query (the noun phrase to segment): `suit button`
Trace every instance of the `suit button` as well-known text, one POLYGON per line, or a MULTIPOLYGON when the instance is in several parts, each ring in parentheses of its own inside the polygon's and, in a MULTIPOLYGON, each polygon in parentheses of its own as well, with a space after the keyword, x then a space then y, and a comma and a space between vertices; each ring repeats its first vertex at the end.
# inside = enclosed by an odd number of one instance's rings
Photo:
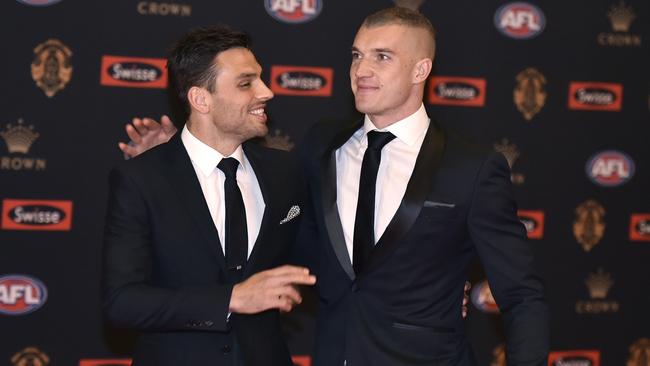
POLYGON ((358 292, 359 290, 359 286, 358 286, 356 281, 355 281, 353 282, 352 283, 351 288, 352 292, 358 292))
POLYGON ((224 354, 229 354, 231 351, 231 346, 229 345, 224 345, 221 349, 224 354))

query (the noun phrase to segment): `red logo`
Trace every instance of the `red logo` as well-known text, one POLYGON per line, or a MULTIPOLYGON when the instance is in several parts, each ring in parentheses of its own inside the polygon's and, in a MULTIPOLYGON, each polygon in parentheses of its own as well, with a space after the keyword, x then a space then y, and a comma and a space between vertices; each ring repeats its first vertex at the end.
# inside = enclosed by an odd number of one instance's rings
POLYGON ((569 103, 568 105, 570 109, 581 110, 620 111, 622 106, 622 100, 623 88, 621 84, 615 83, 585 82, 571 82, 569 89, 569 103))
POLYGON ((470 294, 470 298, 475 307, 485 313, 498 314, 500 311, 493 296, 487 280, 485 280, 473 286, 470 294))
POLYGON ((39 280, 32 277, 21 275, 7 275, 0 277, 0 313, 10 315, 21 315, 33 312, 41 307, 45 304, 47 297, 47 290, 44 284, 39 280))
POLYGON ((55 231, 70 231, 72 222, 72 201, 38 200, 25 200, 3 199, 2 218, 2 229, 9 230, 55 231))
POLYGON ((485 100, 486 80, 481 78, 454 77, 450 76, 437 76, 431 78, 429 92, 429 104, 481 107, 485 105, 485 100))
POLYGON ((143 58, 120 56, 114 56, 104 55, 102 59, 100 78, 100 83, 103 85, 112 86, 142 88, 158 88, 165 89, 167 86, 168 76, 165 59, 151 58, 143 58))
POLYGON ((542 239, 544 230, 544 212, 535 210, 518 210, 518 214, 519 220, 523 223, 526 228, 528 234, 528 238, 533 239, 542 239))
POLYGON ((282 95, 317 96, 331 96, 332 92, 333 68, 317 67, 295 66, 276 66, 271 66, 271 80, 270 85, 271 89, 275 94, 282 95))
POLYGON ((292 359, 294 366, 311 366, 311 358, 308 356, 292 356, 292 359))
POLYGON ((130 366, 133 360, 129 359, 83 359, 79 361, 79 366, 130 366))
POLYGON ((650 213, 638 214, 639 213, 631 215, 629 236, 631 241, 650 241, 650 213))
POLYGON ((571 351, 549 352, 548 366, 600 366, 600 351, 596 350, 571 350, 571 351))
POLYGON ((610 187, 618 186, 627 182, 633 178, 635 171, 635 164, 631 157, 622 152, 614 150, 608 150, 597 153, 589 159, 585 167, 586 174, 592 182, 601 186, 610 187))

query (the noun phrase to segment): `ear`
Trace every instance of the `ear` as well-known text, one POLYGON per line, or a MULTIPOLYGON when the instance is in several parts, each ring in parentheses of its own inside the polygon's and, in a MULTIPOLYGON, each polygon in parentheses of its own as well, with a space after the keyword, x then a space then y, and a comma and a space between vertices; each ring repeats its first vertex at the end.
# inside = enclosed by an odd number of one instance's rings
POLYGON ((189 89, 187 94, 187 98, 192 110, 195 110, 200 113, 204 114, 209 112, 211 107, 211 102, 210 93, 204 88, 194 86, 189 89))
POLYGON ((420 83, 425 82, 429 76, 432 69, 432 60, 429 58, 424 58, 417 62, 414 67, 413 82, 416 84, 420 83))

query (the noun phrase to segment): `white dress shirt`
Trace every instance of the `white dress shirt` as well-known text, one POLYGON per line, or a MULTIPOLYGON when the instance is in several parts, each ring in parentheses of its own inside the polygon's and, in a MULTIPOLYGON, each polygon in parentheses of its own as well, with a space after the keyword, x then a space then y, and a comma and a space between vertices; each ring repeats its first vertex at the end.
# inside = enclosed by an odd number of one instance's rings
MULTIPOLYGON (((225 254, 225 203, 224 190, 225 174, 217 166, 225 156, 199 140, 185 126, 181 133, 181 139, 190 158, 198 179, 210 213, 218 234, 222 249, 225 254)), ((259 233, 265 206, 259 183, 253 170, 240 145, 230 156, 239 162, 236 178, 238 186, 241 192, 245 208, 248 237, 248 256, 250 256, 256 239, 259 233)))
POLYGON ((353 254, 353 240, 360 179, 361 165, 368 141, 367 133, 373 130, 392 132, 397 137, 383 147, 381 155, 381 161, 377 176, 375 203, 375 243, 379 240, 398 209, 405 193, 408 182, 414 169, 415 163, 429 125, 429 119, 423 104, 415 113, 381 130, 377 129, 368 116, 365 116, 363 127, 356 131, 336 152, 337 194, 337 204, 349 256, 352 261, 353 254))

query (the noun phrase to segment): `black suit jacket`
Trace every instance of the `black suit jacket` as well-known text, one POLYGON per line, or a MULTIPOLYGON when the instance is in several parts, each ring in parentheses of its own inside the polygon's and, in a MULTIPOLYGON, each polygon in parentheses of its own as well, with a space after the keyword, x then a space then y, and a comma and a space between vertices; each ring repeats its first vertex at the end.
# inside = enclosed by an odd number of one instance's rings
MULTIPOLYGON (((270 365, 291 365, 289 352, 281 333, 278 311, 268 311, 253 315, 234 314, 227 320, 228 309, 233 283, 228 283, 224 257, 217 234, 193 167, 178 133, 170 141, 136 158, 119 164, 110 174, 110 193, 104 239, 103 301, 106 316, 115 325, 138 329, 142 332, 134 353, 134 365, 232 365, 235 361, 247 366, 270 365), (232 351, 235 344, 240 352, 232 351)), ((244 151, 254 170, 266 205, 259 234, 244 271, 244 280, 254 273, 287 263, 291 245, 299 225, 300 217, 280 224, 293 205, 303 206, 300 180, 297 167, 286 152, 265 148, 251 143, 244 143, 244 151)))
POLYGON ((336 172, 335 151, 361 126, 361 122, 346 125, 329 123, 316 125, 307 138, 302 148, 311 205, 303 219, 302 244, 311 243, 310 237, 316 237, 314 250, 302 248, 302 254, 312 254, 307 260, 318 278, 319 307, 314 366, 343 365, 345 359, 348 366, 457 365, 475 365, 471 349, 466 339, 460 307, 467 268, 473 256, 478 254, 485 268, 493 294, 503 314, 507 336, 508 365, 545 365, 548 348, 548 317, 541 279, 534 273, 532 251, 526 239, 526 232, 516 215, 507 162, 501 154, 480 150, 445 132, 432 121, 426 135, 401 204, 360 273, 355 273, 346 248, 336 202, 336 172))

